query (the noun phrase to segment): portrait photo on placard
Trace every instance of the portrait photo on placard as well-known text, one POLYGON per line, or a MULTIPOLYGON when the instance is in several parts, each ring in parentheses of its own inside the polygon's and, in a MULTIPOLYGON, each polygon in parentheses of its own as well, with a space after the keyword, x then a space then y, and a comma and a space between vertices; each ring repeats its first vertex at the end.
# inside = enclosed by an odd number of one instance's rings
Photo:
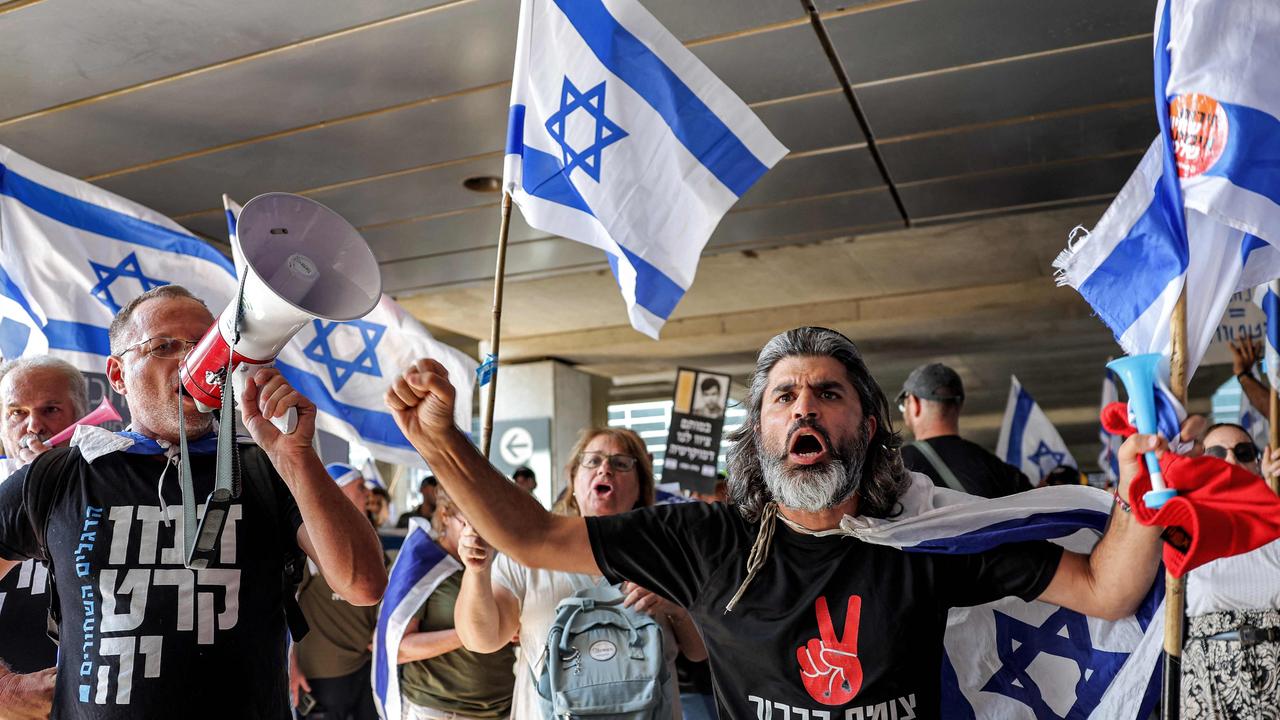
POLYGON ((728 397, 729 376, 709 373, 698 373, 694 386, 694 395, 692 407, 692 414, 708 418, 721 418, 724 414, 728 397))

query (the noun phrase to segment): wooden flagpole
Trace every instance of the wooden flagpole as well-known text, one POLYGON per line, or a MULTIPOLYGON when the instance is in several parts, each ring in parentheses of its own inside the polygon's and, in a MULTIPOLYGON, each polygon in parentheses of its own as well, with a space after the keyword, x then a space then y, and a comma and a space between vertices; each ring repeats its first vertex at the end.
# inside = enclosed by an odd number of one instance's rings
MULTIPOLYGON (((1280 392, 1273 384, 1270 388, 1269 437, 1269 442, 1273 459, 1280 451, 1280 392)), ((1267 478, 1273 492, 1280 494, 1280 475, 1274 475, 1267 478)))
MULTIPOLYGON (((1166 570, 1165 585, 1165 599, 1164 670, 1161 720, 1177 720, 1180 716, 1181 658, 1184 641, 1185 607, 1185 591, 1183 578, 1177 578, 1166 570)), ((1186 374, 1187 366, 1187 293, 1185 283, 1171 317, 1171 331, 1172 349, 1170 361, 1170 386, 1175 396, 1185 407, 1187 403, 1188 379, 1186 374)))
POLYGON ((500 345, 501 314, 503 299, 506 255, 512 206, 511 194, 504 191, 501 207, 501 220, 499 232, 494 287, 489 354, 495 360, 489 380, 481 427, 481 452, 487 459, 491 444, 498 375, 498 361, 500 345))

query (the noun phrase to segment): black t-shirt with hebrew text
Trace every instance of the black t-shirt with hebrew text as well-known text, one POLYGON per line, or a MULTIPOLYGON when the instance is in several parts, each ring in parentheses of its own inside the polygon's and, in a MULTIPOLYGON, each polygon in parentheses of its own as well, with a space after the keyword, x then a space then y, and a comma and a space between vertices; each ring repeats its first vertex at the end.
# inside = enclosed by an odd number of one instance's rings
POLYGON ((808 717, 812 720, 843 720, 847 718, 937 718, 944 634, 948 608, 981 604, 1011 595, 1033 600, 1050 583, 1061 557, 1061 549, 1049 543, 1016 543, 971 556, 907 552, 846 537, 816 537, 796 533, 779 520, 765 564, 731 614, 724 610, 746 575, 746 563, 760 524, 746 522, 733 506, 692 503, 646 508, 619 515, 586 519, 595 561, 611 582, 630 580, 655 591, 691 610, 709 650, 714 687, 720 718, 808 717))
POLYGON ((28 673, 53 667, 56 660, 57 645, 48 637, 49 590, 48 571, 44 564, 34 560, 26 560, 9 572, 0 582, 0 658, 13 672, 28 673))
MULTIPOLYGON (((0 556, 11 560, 31 557, 50 560, 61 610, 60 651, 52 718, 99 719, 125 718, 289 718, 283 571, 286 554, 297 554, 296 532, 302 521, 296 505, 279 475, 261 476, 265 460, 244 463, 244 492, 230 507, 216 558, 203 570, 183 568, 182 503, 177 468, 170 467, 162 489, 168 510, 163 512, 156 485, 164 465, 163 456, 114 452, 87 463, 75 447, 47 452, 0 486, 0 556), (39 508, 48 509, 44 543, 39 540, 33 519, 39 508)), ((214 456, 191 456, 196 496, 203 503, 214 483, 214 456)), ((262 452, 248 447, 244 455, 262 452)))

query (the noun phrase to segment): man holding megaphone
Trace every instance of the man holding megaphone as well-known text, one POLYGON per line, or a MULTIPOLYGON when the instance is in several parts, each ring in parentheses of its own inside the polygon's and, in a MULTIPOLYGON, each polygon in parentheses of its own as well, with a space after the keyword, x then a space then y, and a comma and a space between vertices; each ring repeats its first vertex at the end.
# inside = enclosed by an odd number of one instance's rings
POLYGON ((76 447, 46 452, 0 487, 0 575, 28 556, 48 560, 59 594, 61 651, 53 707, 54 717, 289 717, 286 647, 286 567, 304 553, 318 565, 335 592, 354 605, 374 605, 387 584, 379 541, 364 516, 338 491, 313 448, 316 407, 288 384, 275 368, 259 367, 248 373, 242 398, 243 420, 255 444, 237 443, 242 488, 221 509, 225 512, 212 554, 196 566, 184 552, 183 495, 205 498, 215 488, 215 423, 180 386, 179 365, 215 321, 205 304, 181 287, 168 285, 150 290, 124 306, 111 325, 107 377, 113 388, 125 398, 133 420, 130 430, 81 432, 76 447), (271 421, 296 411, 296 430, 285 434, 271 421))

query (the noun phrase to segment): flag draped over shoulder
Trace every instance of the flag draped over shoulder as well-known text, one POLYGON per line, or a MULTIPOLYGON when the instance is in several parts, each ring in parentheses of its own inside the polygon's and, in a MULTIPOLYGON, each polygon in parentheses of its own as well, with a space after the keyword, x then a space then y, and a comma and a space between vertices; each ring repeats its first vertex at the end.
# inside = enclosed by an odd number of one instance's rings
POLYGON ((1134 173, 1090 234, 1064 251, 1055 262, 1061 283, 1076 288, 1113 332, 1126 353, 1170 352, 1170 315, 1183 289, 1187 295, 1188 378, 1194 374, 1233 293, 1280 276, 1280 93, 1273 75, 1280 62, 1280 5, 1271 0, 1184 0, 1160 3, 1156 18, 1154 56, 1157 117, 1161 130, 1134 173))
POLYGON ((382 720, 398 720, 401 716, 401 699, 397 661, 398 649, 408 624, 441 582, 462 569, 462 565, 437 545, 431 538, 426 519, 411 518, 409 531, 392 567, 380 609, 373 642, 372 685, 378 711, 382 720))
POLYGON ((693 281, 700 253, 724 213, 787 152, 748 107, 635 0, 522 0, 503 180, 530 226, 602 249, 606 254, 626 302, 632 326, 654 338, 693 281))
POLYGON ((1058 465, 1078 466, 1062 438, 1043 411, 1015 376, 1011 376, 1011 388, 995 454, 1007 463, 1019 469, 1035 482, 1042 479, 1058 465))
MULTIPOLYGON (((457 390, 454 421, 462 428, 470 428, 476 361, 460 351, 436 340, 430 331, 385 293, 375 308, 361 319, 342 323, 319 319, 307 323, 281 353, 276 365, 289 382, 318 406, 317 427, 364 446, 374 457, 395 464, 422 465, 422 459, 403 436, 383 402, 383 394, 396 375, 420 357, 429 357, 442 363, 449 372, 449 378, 457 390)), ((224 195, 229 234, 233 239, 240 206, 224 195)))
MULTIPOLYGON (((1160 650, 1163 632, 1163 577, 1159 577, 1135 615, 1112 622, 1088 617, 1057 605, 1007 598, 981 606, 951 609, 944 639, 945 656, 942 672, 943 719, 1039 720, 1049 718, 1095 718, 1099 720, 1140 720, 1148 717, 1158 695, 1160 650)), ((1089 553, 1104 530, 1113 501, 1107 492, 1084 486, 1047 487, 989 500, 935 486, 928 478, 916 473, 902 501, 905 510, 898 519, 846 518, 841 528, 865 542, 897 547, 909 552, 976 553, 1010 542, 1049 540, 1075 552, 1089 553)))

